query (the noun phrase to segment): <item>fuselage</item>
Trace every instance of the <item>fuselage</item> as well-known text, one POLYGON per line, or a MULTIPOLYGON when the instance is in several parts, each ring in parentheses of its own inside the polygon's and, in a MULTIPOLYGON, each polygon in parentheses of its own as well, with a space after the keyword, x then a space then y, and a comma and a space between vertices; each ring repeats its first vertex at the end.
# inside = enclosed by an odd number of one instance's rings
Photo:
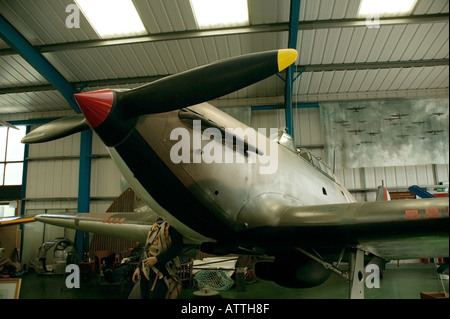
MULTIPOLYGON (((149 207, 168 220, 187 238, 195 242, 202 242, 208 239, 220 240, 229 236, 233 232, 260 226, 275 226, 284 210, 288 207, 296 206, 354 202, 355 200, 345 187, 341 185, 330 171, 319 170, 319 164, 301 154, 297 150, 283 146, 263 131, 254 130, 206 102, 182 110, 141 116, 136 125, 124 140, 109 149, 112 157, 125 177, 133 188, 149 207)), ((277 132, 279 128, 272 128, 277 132)))

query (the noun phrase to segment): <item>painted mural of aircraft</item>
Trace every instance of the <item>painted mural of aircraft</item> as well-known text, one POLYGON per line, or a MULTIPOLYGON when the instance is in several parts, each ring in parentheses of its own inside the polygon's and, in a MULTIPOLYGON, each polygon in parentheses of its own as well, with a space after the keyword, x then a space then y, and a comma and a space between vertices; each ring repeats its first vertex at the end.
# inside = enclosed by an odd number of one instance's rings
POLYGON ((431 129, 433 130, 429 130, 425 132, 432 134, 433 135, 437 135, 445 130, 441 130, 431 129))
MULTIPOLYGON (((202 251, 213 254, 234 254, 257 255, 270 257, 256 263, 254 271, 258 278, 273 281, 282 286, 302 288, 321 285, 334 271, 352 282, 352 297, 363 297, 364 283, 358 279, 364 272, 364 254, 385 260, 440 257, 448 257, 449 247, 448 198, 394 201, 358 202, 326 166, 307 151, 298 152, 290 136, 284 132, 277 134, 252 129, 206 102, 257 82, 285 69, 297 59, 297 51, 289 49, 245 55, 220 61, 161 79, 131 90, 105 90, 74 94, 83 113, 48 123, 29 133, 24 139, 25 143, 45 142, 88 129, 93 129, 103 141, 121 172, 138 195, 150 208, 170 222, 189 242, 198 244, 202 251), (343 272, 337 265, 348 256, 353 269, 343 272)), ((153 221, 144 213, 39 214, 35 219, 49 224, 140 241, 144 241, 153 221)))

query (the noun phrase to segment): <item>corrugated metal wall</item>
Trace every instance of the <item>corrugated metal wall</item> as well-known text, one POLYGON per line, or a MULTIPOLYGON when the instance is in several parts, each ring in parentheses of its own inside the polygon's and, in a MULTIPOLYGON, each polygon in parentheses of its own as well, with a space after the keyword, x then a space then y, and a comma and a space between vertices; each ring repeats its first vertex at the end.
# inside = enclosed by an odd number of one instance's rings
POLYGON ((415 185, 426 187, 429 191, 433 191, 436 185, 440 183, 449 181, 449 164, 430 164, 428 165, 406 166, 374 167, 376 168, 360 168, 338 169, 335 173, 338 178, 355 196, 359 201, 374 201, 376 196, 376 188, 383 184, 391 191, 406 191, 410 186, 415 185))
MULTIPOLYGON (((24 201, 26 215, 33 215, 45 213, 55 213, 69 211, 77 211, 79 168, 80 140, 80 134, 75 134, 68 137, 47 143, 29 145, 28 168, 26 190, 26 197, 24 201)), ((105 147, 97 136, 93 133, 91 172, 91 195, 90 212, 106 212, 115 198, 121 194, 121 174, 109 155, 105 147)), ((37 222, 24 225, 22 261, 28 264, 36 255, 39 248, 45 241, 59 237, 64 237, 74 240, 75 231, 37 222)))
MULTIPOLYGON (((62 139, 46 143, 30 145, 28 161, 28 174, 26 192, 26 209, 77 209, 78 190, 80 140, 80 133, 62 139)), ((105 147, 94 133, 92 146, 91 191, 92 202, 90 207, 90 211, 105 211, 109 206, 114 198, 121 194, 120 185, 121 174, 110 157, 105 147)))

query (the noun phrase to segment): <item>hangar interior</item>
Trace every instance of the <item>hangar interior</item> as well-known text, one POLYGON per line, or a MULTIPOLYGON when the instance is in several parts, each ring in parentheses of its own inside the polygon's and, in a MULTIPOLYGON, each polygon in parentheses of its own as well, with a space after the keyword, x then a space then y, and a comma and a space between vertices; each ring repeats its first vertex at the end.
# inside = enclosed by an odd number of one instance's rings
MULTIPOLYGON (((105 88, 128 89, 219 60, 255 52, 291 48, 298 50, 298 60, 286 71, 209 102, 252 128, 283 128, 293 137, 296 147, 307 150, 326 164, 359 201, 374 201, 378 187, 382 184, 388 188, 393 199, 417 198, 407 189, 414 184, 438 196, 448 196, 449 158, 449 2, 445 0, 415 0, 405 12, 360 14, 363 0, 244 0, 244 21, 228 24, 215 17, 204 25, 194 9, 195 0, 131 0, 143 28, 132 34, 101 34, 72 0, 0 0, 0 122, 0 171, 2 178, 0 189, 1 218, 22 215, 26 217, 53 212, 106 212, 111 205, 128 187, 98 136, 79 133, 46 143, 25 145, 19 143, 22 137, 43 123, 80 112, 71 95, 105 88)), ((36 222, 0 229, 0 242, 6 249, 4 253, 28 268, 43 244, 60 237, 73 239, 76 231, 36 222)), ((281 293, 264 298, 347 298, 347 289, 340 287, 335 295, 324 292, 334 290, 329 286, 312 291, 281 293)), ((388 290, 370 292, 368 298, 420 298, 420 290, 434 289, 436 281, 428 272, 424 275, 432 286, 412 288, 405 294, 389 295, 388 290)), ((22 296, 33 298, 46 298, 28 293, 24 274, 22 296)), ((218 5, 230 6, 231 1, 219 1, 212 13, 225 12, 218 5)), ((52 298, 75 297, 66 291, 52 298)), ((123 16, 117 16, 115 25, 124 25, 123 16)), ((247 291, 244 298, 263 297, 247 291)), ((235 299, 243 296, 233 292, 235 299)))

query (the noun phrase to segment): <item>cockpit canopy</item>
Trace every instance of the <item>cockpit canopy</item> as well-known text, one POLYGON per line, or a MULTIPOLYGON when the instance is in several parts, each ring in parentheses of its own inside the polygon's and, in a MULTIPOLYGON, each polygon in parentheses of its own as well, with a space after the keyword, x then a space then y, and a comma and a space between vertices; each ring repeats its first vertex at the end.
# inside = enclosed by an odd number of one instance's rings
POLYGON ((296 150, 293 139, 290 135, 283 130, 280 130, 278 134, 278 143, 283 146, 289 149, 294 152, 296 151, 296 150))
POLYGON ((312 154, 309 150, 305 148, 301 148, 297 149, 291 136, 282 129, 278 134, 278 143, 284 147, 296 153, 302 158, 308 162, 315 168, 325 175, 332 179, 332 180, 336 180, 332 170, 323 162, 318 158, 312 154))

